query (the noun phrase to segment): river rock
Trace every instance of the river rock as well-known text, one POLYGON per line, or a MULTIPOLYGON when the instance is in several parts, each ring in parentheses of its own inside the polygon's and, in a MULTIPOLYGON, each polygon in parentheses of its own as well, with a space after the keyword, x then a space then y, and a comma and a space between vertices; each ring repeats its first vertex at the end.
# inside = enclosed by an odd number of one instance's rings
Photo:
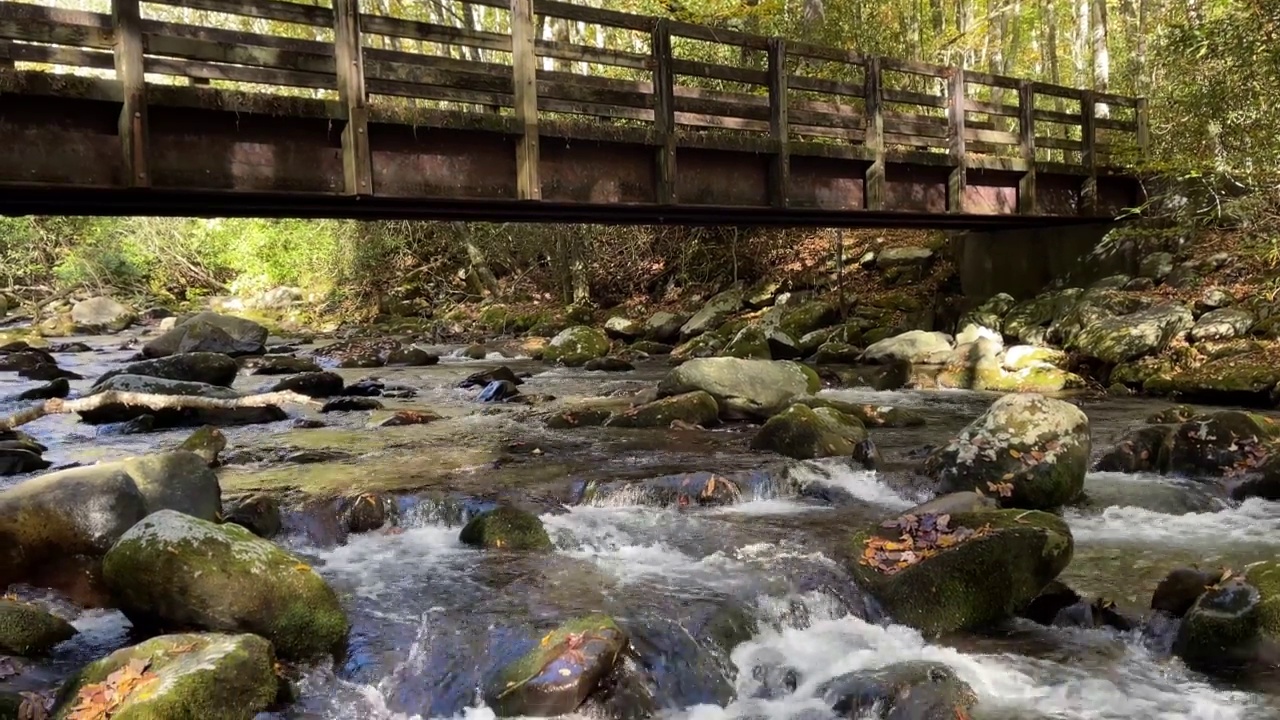
POLYGON ((857 671, 840 676, 824 683, 818 693, 839 718, 875 718, 879 720, 954 720, 967 718, 969 710, 977 703, 977 695, 949 666, 936 662, 915 661, 897 663, 870 671, 857 671))
POLYGON ((331 399, 324 403, 320 410, 321 413, 370 411, 383 409, 384 405, 376 399, 365 397, 340 397, 331 399))
POLYGON ((32 604, 16 600, 0 597, 0 655, 14 655, 26 657, 45 655, 57 645, 75 636, 78 631, 64 620, 32 604))
POLYGON ((30 571, 43 570, 78 556, 101 557, 132 526, 150 513, 170 508, 213 520, 220 509, 220 488, 215 474, 195 454, 180 451, 64 470, 28 480, 0 494, 0 588, 27 578, 30 571))
POLYGON ((1158 585, 1153 594, 1150 606, 1152 610, 1163 612, 1180 619, 1191 609, 1208 588, 1216 584, 1223 573, 1213 573, 1194 568, 1177 568, 1169 573, 1158 585))
POLYGON ((827 397, 804 396, 795 398, 795 403, 803 404, 815 409, 823 407, 831 408, 857 419, 866 427, 876 427, 899 428, 922 426, 926 424, 925 418, 914 410, 890 406, 876 406, 839 400, 827 397))
MULTIPOLYGON (((230 426, 274 422, 289 417, 283 410, 275 406, 220 408, 164 408, 158 409, 113 402, 94 408, 79 411, 81 421, 94 425, 125 422, 147 415, 154 417, 154 428, 191 427, 205 425, 230 426)), ((111 391, 142 393, 158 395, 234 399, 241 395, 229 388, 207 384, 133 375, 117 375, 98 385, 88 397, 111 391)))
POLYGON ((550 717, 570 714, 577 710, 614 668, 628 642, 627 635, 611 618, 601 615, 593 615, 566 623, 543 637, 538 644, 520 659, 501 670, 485 694, 486 702, 499 717, 550 717))
POLYGON ((344 380, 339 374, 328 371, 305 373, 282 379, 270 388, 269 392, 293 391, 314 399, 333 397, 342 394, 344 387, 344 380))
POLYGON ((828 326, 839 321, 840 317, 840 309, 835 304, 821 300, 812 300, 795 306, 790 305, 784 306, 777 322, 777 328, 789 338, 799 338, 811 332, 828 326))
POLYGON ((570 367, 578 367, 593 359, 607 356, 611 343, 601 330, 583 325, 567 328, 554 337, 543 352, 543 360, 549 363, 554 363, 570 367))
POLYGON ((210 352, 235 356, 263 354, 265 345, 268 335, 267 329, 252 321, 232 316, 203 311, 177 324, 172 329, 145 345, 141 351, 146 358, 155 358, 190 352, 210 352))
POLYGON ((983 302, 975 308, 963 314, 956 326, 962 328, 973 325, 998 332, 1002 331, 1004 317, 1017 303, 1016 299, 1006 293, 999 293, 983 302))
POLYGON ((919 330, 912 330, 905 333, 876 342, 870 345, 863 354, 863 361, 878 364, 884 364, 900 361, 916 364, 939 364, 947 361, 953 350, 951 338, 944 333, 919 330))
POLYGON ((270 640, 280 657, 297 661, 341 653, 350 625, 335 593, 312 568, 295 555, 235 524, 219 525, 167 509, 148 515, 120 538, 103 559, 103 575, 122 612, 137 626, 190 627, 226 632, 251 632, 270 640))
POLYGON ((947 515, 903 516, 890 523, 880 523, 854 534, 848 547, 850 571, 860 586, 872 594, 895 620, 915 628, 929 636, 960 630, 973 630, 989 626, 1013 616, 1029 604, 1069 564, 1074 548, 1070 529, 1060 517, 1040 511, 997 510, 947 515), (931 524, 936 529, 944 516, 952 533, 963 527, 975 533, 920 559, 920 542, 913 546, 915 561, 892 574, 868 563, 869 542, 875 538, 896 543, 904 533, 901 525, 915 521, 921 529, 931 524))
POLYGON ((813 369, 792 361, 773 361, 730 358, 700 358, 688 361, 672 370, 658 385, 658 394, 663 397, 682 394, 700 390, 708 393, 717 401, 721 419, 730 420, 751 419, 763 420, 785 409, 796 396, 819 391, 821 383, 813 369))
POLYGON ((524 381, 506 366, 500 366, 490 370, 479 371, 470 375, 458 384, 458 387, 463 389, 486 386, 496 380, 504 380, 520 386, 524 381))
POLYGON ((239 635, 191 633, 159 636, 135 646, 124 648, 85 667, 65 682, 58 692, 53 718, 63 720, 78 716, 73 711, 81 691, 91 685, 105 682, 114 673, 130 665, 146 667, 144 677, 113 711, 110 716, 119 720, 185 719, 251 720, 276 702, 279 688, 271 642, 252 634, 239 635))
POLYGON ((375 368, 385 366, 393 354, 401 351, 405 348, 400 341, 388 338, 380 339, 360 339, 337 342, 314 350, 312 354, 319 365, 334 368, 375 368))
POLYGON ((282 528, 281 510, 277 497, 264 493, 259 493, 237 499, 228 503, 224 511, 224 522, 234 523, 249 530, 258 537, 270 539, 278 535, 282 528))
POLYGON ((194 453, 203 459, 208 467, 217 467, 219 463, 219 455, 227 446, 227 440, 224 434, 215 426, 206 426, 198 429, 183 442, 179 449, 194 453))
POLYGON ((643 323, 623 316, 615 316, 609 318, 604 325, 605 334, 612 338, 630 341, 642 336, 645 332, 645 327, 643 323))
POLYGON ((393 367, 417 367, 432 366, 439 363, 439 355, 415 346, 409 345, 394 349, 387 355, 385 365, 393 367))
POLYGON ((243 365, 251 375, 261 375, 265 376, 278 375, 288 375, 312 372, 320 372, 321 368, 313 360, 290 355, 267 355, 259 357, 253 357, 243 365))
POLYGON ((633 352, 640 353, 651 356, 656 355, 669 355, 675 348, 671 345, 655 341, 645 340, 640 340, 633 343, 629 346, 633 352))
POLYGON ((943 493, 974 489, 1001 495, 1002 506, 1036 509, 1051 509, 1070 503, 1080 496, 1090 457, 1091 443, 1088 418, 1075 405, 1034 394, 1002 396, 947 445, 933 452, 925 461, 924 472, 937 481, 943 493))
POLYGON ((48 468, 51 464, 41 456, 49 449, 24 432, 17 430, 0 430, 0 477, 31 472, 48 468))
POLYGON ((1155 252, 1144 257, 1139 264, 1139 275, 1161 283, 1173 270, 1175 260, 1173 254, 1166 252, 1155 252))
POLYGON ((548 416, 545 421, 546 426, 551 429, 569 429, 583 427, 597 427, 603 425, 616 413, 612 409, 600 407, 584 407, 564 410, 548 416))
POLYGON ((1256 321, 1255 315, 1247 310, 1236 308, 1223 308, 1207 312, 1198 319, 1188 333, 1188 337, 1192 342, 1223 341, 1245 336, 1256 321))
POLYGON ((882 270, 902 266, 924 266, 929 264, 935 255, 934 251, 928 248, 907 246, 903 247, 886 248, 878 253, 875 261, 878 268, 882 270))
MULTIPOLYGON (((709 331, 722 325, 730 315, 738 311, 743 305, 743 289, 735 287, 714 296, 696 313, 683 324, 678 332, 680 340, 686 340, 709 331)), ((664 340, 659 337, 653 337, 657 340, 664 340)))
POLYGON ((813 358, 813 362, 818 365, 835 364, 851 365, 857 363, 861 358, 863 351, 851 344, 839 342, 827 342, 818 347, 813 358))
POLYGON ((626 503, 660 507, 685 507, 690 505, 714 507, 734 504, 742 500, 742 492, 738 482, 718 473, 701 471, 649 478, 639 481, 624 480, 601 483, 593 480, 584 484, 576 500, 580 504, 588 505, 601 503, 612 497, 626 497, 626 503))
POLYGON ((725 340, 715 333, 706 333, 697 336, 675 347, 670 354, 669 362, 673 364, 679 364, 692 359, 714 357, 725 347, 725 340))
POLYGON ((769 334, 766 329, 758 325, 750 325, 741 329, 728 343, 722 352, 724 356, 747 359, 773 359, 769 340, 769 334))
POLYGON ((239 369, 235 360, 226 354, 206 352, 191 352, 132 363, 120 369, 109 371, 95 381, 94 388, 99 387, 111 378, 122 375, 147 377, 228 387, 234 382, 239 369))
POLYGON ((695 426, 703 426, 714 425, 718 421, 719 409, 715 399, 708 393, 701 391, 696 391, 659 399, 613 415, 604 423, 608 427, 635 428, 668 428, 676 421, 695 426))
POLYGON ((1046 367, 1065 368, 1069 359, 1065 352, 1052 348, 1023 345, 1016 345, 1006 349, 1001 357, 1001 365, 1005 370, 1018 371, 1036 367, 1046 367))
POLYGON ((823 457, 840 456, 851 457, 856 449, 867 437, 865 427, 857 419, 828 407, 813 408, 797 403, 768 419, 752 440, 751 447, 756 450, 770 451, 796 459, 804 460, 823 457))
POLYGON ((27 390, 19 394, 16 399, 20 401, 43 400, 58 398, 67 398, 71 390, 68 378, 58 378, 41 386, 27 390))
POLYGON ((1121 363, 1163 351, 1173 340, 1189 330, 1194 324, 1193 316, 1187 308, 1176 303, 1164 303, 1145 310, 1104 318, 1088 324, 1066 342, 1066 348, 1107 363, 1121 363))
POLYGON ((137 318, 136 314, 120 303, 110 298, 100 296, 76 302, 69 313, 76 333, 94 334, 105 332, 115 333, 128 328, 137 318))
POLYGON ((1219 580, 1202 594, 1184 616, 1172 649, 1193 670, 1221 676, 1232 677, 1273 669, 1280 647, 1280 565, 1273 561, 1265 561, 1249 566, 1243 576, 1233 576, 1219 580))
POLYGON ((466 524, 460 534, 460 541, 465 544, 484 548, 523 551, 551 550, 552 544, 541 521, 535 515, 514 507, 504 505, 474 517, 466 524))
POLYGON ((1154 394, 1177 394, 1182 397, 1202 402, 1270 406, 1280 397, 1280 349, 1267 348, 1257 351, 1230 355, 1209 361, 1194 367, 1185 367, 1166 373, 1155 373, 1146 378, 1143 384, 1144 391, 1154 394))
POLYGON ((678 315, 668 312, 660 311, 655 313, 644 323, 643 334, 646 339, 662 343, 673 343, 679 339, 682 326, 691 318, 686 315, 678 315))
POLYGON ((986 494, 975 491, 966 491, 941 495, 907 510, 902 514, 909 515, 922 516, 928 514, 948 514, 952 515, 998 509, 1000 504, 994 499, 986 494))
POLYGON ((1148 425, 1129 431, 1116 446, 1106 451, 1094 466, 1095 470, 1105 472, 1135 473, 1148 471, 1162 473, 1166 473, 1170 470, 1173 445, 1178 427, 1171 425, 1148 425))
POLYGON ((394 507, 394 498, 374 493, 365 493, 351 500, 346 506, 342 513, 341 523, 347 532, 353 534, 367 533, 380 529, 387 523, 390 513, 388 509, 394 507))
POLYGON ((604 357, 590 360, 583 365, 584 370, 590 371, 609 372, 625 372, 634 370, 636 368, 631 363, 621 358, 615 357, 604 357))
POLYGON ((1241 411, 1223 411, 1193 418, 1178 424, 1148 424, 1129 431, 1114 448, 1105 453, 1095 469, 1125 472, 1151 472, 1180 474, 1192 477, 1234 475, 1260 469, 1265 470, 1276 440, 1280 438, 1280 425, 1267 416, 1241 411))

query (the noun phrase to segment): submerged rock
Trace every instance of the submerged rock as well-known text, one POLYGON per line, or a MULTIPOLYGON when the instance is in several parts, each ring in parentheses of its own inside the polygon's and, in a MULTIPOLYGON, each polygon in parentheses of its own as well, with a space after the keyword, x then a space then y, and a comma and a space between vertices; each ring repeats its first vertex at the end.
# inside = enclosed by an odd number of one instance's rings
POLYGON ((714 398, 703 390, 688 393, 667 397, 612 415, 604 424, 609 427, 637 428, 670 427, 672 423, 677 421, 691 425, 702 426, 713 425, 718 421, 719 408, 714 398))
POLYGON ((855 450, 867 437, 866 429, 857 419, 827 407, 812 409, 806 405, 797 403, 770 418, 757 433, 750 444, 753 449, 770 451, 800 460, 836 456, 852 457, 855 450))
POLYGON ((43 453, 49 449, 27 434, 17 430, 0 430, 0 477, 26 473, 49 468, 52 464, 43 458, 43 453))
POLYGON ((875 718, 879 720, 963 720, 977 701, 977 695, 948 665, 934 662, 917 661, 897 663, 870 671, 857 671, 840 676, 825 683, 819 690, 820 695, 839 718, 875 718))
POLYGON ((337 342, 317 349, 312 354, 318 364, 323 366, 341 368, 375 368, 387 365, 393 354, 404 351, 404 346, 400 341, 389 338, 381 339, 362 339, 337 342))
POLYGON ((104 557, 103 575, 122 612, 136 625, 199 629, 227 632, 251 632, 268 639, 282 658, 302 661, 326 655, 339 655, 345 645, 349 624, 336 595, 319 574, 293 554, 235 524, 219 525, 167 509, 149 515, 124 534, 104 557))
POLYGON ((616 357, 604 357, 590 360, 585 363, 583 367, 588 371, 613 372, 624 372, 631 371, 635 369, 634 365, 626 360, 616 357))
POLYGON ((584 366, 588 361, 606 356, 610 348, 610 342, 603 332, 598 329, 587 326, 580 325, 566 329, 554 337, 543 352, 543 361, 571 367, 584 366))
POLYGON ((569 622, 544 636, 537 645, 524 656, 501 671, 485 693, 486 702, 499 717, 548 717, 565 715, 576 711, 614 668, 627 644, 627 636, 610 617, 602 615, 593 615, 569 622))
POLYGON ((747 360, 735 358, 703 358, 689 361, 672 370, 658 385, 658 394, 665 397, 701 390, 711 395, 717 403, 721 418, 727 420, 752 419, 763 420, 785 409, 796 396, 817 392, 820 388, 820 381, 812 369, 792 361, 747 360))
POLYGON ((1075 405, 1033 394, 1003 396, 947 445, 935 451, 925 460, 924 471, 937 481, 942 492, 977 490, 999 496, 1003 506, 1037 509, 1052 509, 1069 503, 1080 497, 1089 460, 1091 445, 1088 417, 1075 405))
POLYGON ((220 353, 232 356, 263 354, 269 331, 257 323, 241 318, 209 312, 202 312, 176 324, 173 328, 143 347, 142 352, 146 358, 159 358, 181 353, 196 352, 220 353))
POLYGON ((30 389, 19 394, 16 399, 20 401, 40 400, 44 400, 56 398, 67 398, 71 390, 68 378, 58 378, 42 386, 30 389))
POLYGON ((113 674, 130 667, 144 669, 135 673, 138 679, 110 716, 119 720, 186 719, 251 720, 274 703, 278 695, 279 681, 275 673, 275 657, 271 643, 257 635, 245 634, 236 635, 191 633, 159 636, 136 646, 124 648, 85 667, 64 683, 58 693, 53 717, 63 720, 81 716, 73 711, 82 692, 92 685, 107 682, 113 674))
POLYGON ((742 500, 742 491, 737 482, 717 473, 701 471, 674 475, 668 475, 636 481, 618 481, 602 483, 593 480, 584 484, 577 500, 580 504, 588 505, 601 503, 610 498, 626 498, 626 504, 639 504, 664 507, 711 506, 721 506, 734 504, 742 500))
POLYGON ((540 519, 528 512, 505 505, 479 515, 468 522, 461 532, 460 541, 465 544, 485 548, 524 551, 552 549, 552 544, 540 519))
POLYGON ((55 646, 75 636, 78 631, 64 620, 32 604, 0 597, 0 655, 14 655, 26 657, 45 655, 55 646))
POLYGON ((1029 604, 1070 562, 1074 546, 1070 529, 1061 518, 1041 511, 996 510, 946 515, 905 516, 855 533, 848 547, 850 571, 860 586, 872 594, 893 618, 930 636, 953 631, 984 628, 1013 616, 1029 604), (915 517, 914 545, 894 550, 904 533, 903 525, 910 526, 915 517), (949 534, 954 540, 941 539, 949 534))

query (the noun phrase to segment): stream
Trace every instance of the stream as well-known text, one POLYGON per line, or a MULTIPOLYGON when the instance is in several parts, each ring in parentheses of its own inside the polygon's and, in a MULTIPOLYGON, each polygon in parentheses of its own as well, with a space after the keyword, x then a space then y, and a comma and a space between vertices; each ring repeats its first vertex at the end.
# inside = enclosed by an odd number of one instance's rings
MULTIPOLYGON (((670 368, 662 361, 647 361, 631 372, 607 374, 555 368, 521 359, 462 360, 453 348, 434 348, 446 356, 432 367, 339 371, 348 382, 371 375, 420 390, 413 400, 383 400, 388 409, 430 409, 445 418, 428 425, 374 428, 368 411, 325 415, 291 408, 290 413, 324 418, 326 429, 295 429, 290 422, 225 429, 229 443, 219 475, 225 494, 261 489, 329 495, 373 491, 398 492, 400 534, 335 535, 318 504, 288 515, 282 543, 314 564, 344 599, 353 623, 350 651, 335 668, 312 668, 301 678, 301 698, 286 711, 260 718, 405 720, 494 717, 479 701, 481 684, 564 620, 590 611, 608 612, 629 633, 637 656, 625 661, 652 680, 646 691, 662 717, 683 720, 817 720, 834 716, 814 695, 821 682, 843 673, 911 659, 949 664, 978 693, 976 720, 1096 719, 1237 720, 1280 718, 1280 688, 1232 686, 1194 673, 1138 632, 1049 628, 1018 620, 997 632, 924 640, 917 632, 882 619, 833 560, 831 551, 856 523, 877 519, 926 499, 908 469, 926 446, 941 444, 985 409, 995 395, 961 391, 825 390, 833 398, 918 409, 928 420, 926 427, 870 430, 886 462, 879 473, 855 469, 844 459, 798 462, 748 451, 749 433, 740 428, 694 431, 601 429, 548 430, 522 405, 479 405, 457 382, 475 371, 501 365, 532 373, 521 392, 569 399, 630 394, 651 386, 670 368), (476 551, 457 540, 462 518, 511 493, 540 502, 556 553, 536 555, 476 551), (585 482, 607 483, 706 470, 731 477, 744 489, 740 504, 711 508, 656 505, 642 493, 615 492, 590 505, 567 505, 585 482), (798 678, 796 692, 769 697, 767 679, 784 667, 798 678), (823 501, 795 492, 805 482, 835 489, 823 501), (297 463, 298 453, 343 452, 326 462, 297 463)), ((1192 480, 1091 472, 1083 505, 1065 511, 1077 548, 1062 580, 1086 597, 1106 597, 1134 616, 1143 615, 1158 580, 1179 564, 1236 567, 1275 555, 1280 545, 1280 502, 1228 503, 1192 480)), ((190 430, 124 436, 77 422, 74 416, 52 416, 23 428, 45 444, 54 467, 174 448, 190 430)), ((115 610, 91 609, 73 623, 81 632, 32 675, 48 682, 131 641, 127 622, 115 610)), ((1091 425, 1095 457, 1131 426, 1169 403, 1135 399, 1083 400, 1091 425)), ((134 353, 119 349, 123 336, 82 338, 95 352, 57 355, 61 366, 87 377, 71 384, 77 393, 134 353)), ((0 397, 40 384, 0 374, 0 397)), ((257 391, 279 379, 240 374, 236 389, 257 391)), ((583 718, 605 712, 588 703, 583 718)), ((20 405, 5 401, 0 410, 5 415, 20 405)), ((0 478, 1 489, 25 478, 0 478)))

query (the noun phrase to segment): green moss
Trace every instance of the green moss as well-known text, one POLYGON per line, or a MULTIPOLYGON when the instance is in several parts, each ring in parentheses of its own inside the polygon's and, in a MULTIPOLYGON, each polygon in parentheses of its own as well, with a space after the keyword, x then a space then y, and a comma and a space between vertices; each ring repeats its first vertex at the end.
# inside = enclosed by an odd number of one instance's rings
POLYGON ((808 333, 827 326, 839 320, 839 308, 829 302, 816 300, 803 303, 793 309, 789 306, 784 309, 778 325, 781 330, 793 338, 799 338, 808 333))
POLYGON ((463 529, 460 535, 460 541, 466 544, 484 548, 523 551, 550 550, 553 546, 541 521, 533 514, 508 506, 502 506, 473 518, 463 529))
POLYGON ((163 511, 150 515, 123 536, 104 558, 102 574, 126 617, 165 627, 196 627, 215 631, 256 633, 270 640, 282 658, 309 659, 342 652, 350 625, 336 595, 320 575, 298 557, 234 524, 217 525, 172 511, 163 511))
POLYGON ((891 576, 858 562, 870 537, 896 538, 899 532, 876 525, 854 534, 850 541, 848 566, 856 582, 879 600, 894 619, 930 635, 987 627, 1018 613, 1069 564, 1074 546, 1069 527, 1060 517, 1040 511, 997 510, 951 515, 950 527, 990 528, 989 533, 944 550, 891 576))
POLYGON ((766 334, 764 330, 758 326, 749 326, 741 329, 725 347, 721 354, 728 357, 763 359, 768 360, 772 357, 766 334))
POLYGON ((770 418, 758 432, 752 442, 752 449, 772 451, 796 459, 809 459, 834 456, 851 456, 856 446, 866 438, 866 430, 858 420, 829 407, 821 407, 816 410, 798 402, 770 418))
POLYGON ((711 395, 702 391, 697 391, 660 399, 612 416, 604 425, 611 427, 636 428, 658 427, 667 428, 676 420, 695 425, 712 425, 718 420, 719 406, 711 395))
POLYGON ((1280 561, 1263 561, 1247 569, 1245 577, 1248 582, 1259 590, 1261 597, 1259 623, 1260 630, 1273 639, 1280 640, 1280 561))
POLYGON ((566 714, 575 711, 614 666, 627 641, 626 633, 608 616, 595 614, 570 621, 541 638, 537 645, 517 661, 503 669, 487 694, 487 699, 499 716, 550 716, 566 714), (558 672, 552 673, 553 666, 559 666, 558 672))
POLYGON ((56 645, 73 637, 78 632, 69 623, 34 605, 14 600, 0 599, 0 654, 28 656, 45 654, 56 645))
POLYGON ((139 645, 119 650, 87 666, 69 680, 60 690, 54 716, 58 720, 68 718, 79 690, 87 685, 102 682, 112 673, 135 660, 149 661, 148 671, 156 675, 157 679, 136 687, 112 715, 113 720, 250 720, 273 703, 278 693, 278 681, 274 671, 274 654, 269 641, 255 635, 181 634, 156 637, 139 645))
POLYGON ((988 380, 983 389, 1007 392, 1021 392, 1054 393, 1069 389, 1083 388, 1086 384, 1083 378, 1055 367, 1043 366, 1033 366, 1014 372, 1001 372, 994 379, 988 380))
POLYGON ((925 418, 914 410, 887 406, 876 406, 859 404, 830 398, 809 396, 796 398, 795 402, 813 408, 829 407, 857 419, 866 427, 881 427, 898 428, 922 426, 926 424, 925 418))
POLYGON ((786 361, 787 364, 796 369, 804 375, 806 383, 807 392, 811 394, 819 392, 822 388, 822 381, 816 370, 809 366, 800 362, 786 361))
POLYGON ((838 342, 826 342, 817 348, 813 361, 818 365, 831 364, 855 364, 860 360, 861 350, 850 344, 838 342))
POLYGON ((674 348, 669 357, 674 362, 683 362, 691 359, 715 356, 724 346, 724 340, 715 333, 707 333, 693 338, 674 348))
POLYGON ((603 331, 591 327, 579 325, 567 329, 557 335, 543 351, 543 357, 545 361, 572 367, 583 365, 590 360, 603 357, 609 353, 610 343, 603 331))

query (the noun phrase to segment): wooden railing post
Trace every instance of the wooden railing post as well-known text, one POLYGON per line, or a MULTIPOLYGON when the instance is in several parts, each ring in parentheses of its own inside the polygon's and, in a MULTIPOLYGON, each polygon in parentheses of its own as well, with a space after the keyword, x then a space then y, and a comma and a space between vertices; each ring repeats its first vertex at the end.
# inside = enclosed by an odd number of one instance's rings
POLYGON ((786 58, 786 44, 784 38, 774 37, 769 40, 768 62, 770 113, 770 130, 773 147, 770 170, 770 195, 771 203, 774 207, 783 208, 787 207, 790 170, 789 147, 788 92, 786 58))
POLYGON ((114 65, 117 78, 121 85, 123 102, 118 124, 118 131, 122 148, 125 185, 133 187, 148 187, 152 184, 149 169, 149 125, 143 59, 143 49, 139 0, 112 0, 112 15, 114 42, 114 65))
POLYGON ((1096 102, 1093 90, 1082 90, 1081 95, 1081 161, 1086 173, 1086 177, 1081 186, 1080 213, 1092 215, 1097 213, 1097 163, 1096 140, 1096 102))
POLYGON ((1136 138, 1139 161, 1147 161, 1150 151, 1150 140, 1148 100, 1144 97, 1138 97, 1135 106, 1136 138))
POLYGON ((949 78, 948 101, 950 114, 949 125, 949 134, 950 138, 949 153, 953 164, 947 187, 947 212, 964 213, 964 198, 967 174, 967 163, 965 141, 965 73, 963 68, 953 68, 949 78))
POLYGON ((533 0, 510 0, 511 14, 512 64, 514 108, 517 124, 521 131, 516 150, 517 180, 517 198, 527 200, 541 200, 541 193, 539 170, 539 137, 537 95, 537 58, 535 52, 535 27, 533 7, 533 0))
POLYGON ((886 186, 885 163, 884 122, 882 95, 882 82, 881 61, 879 57, 871 57, 866 60, 864 80, 866 119, 865 144, 872 156, 872 163, 867 169, 864 176, 864 205, 867 210, 885 210, 885 194, 886 186))
POLYGON ((349 195, 373 195, 373 186, 371 152, 368 135, 368 109, 359 21, 358 0, 333 0, 335 31, 334 42, 336 76, 340 102, 346 115, 346 121, 341 138, 345 192, 349 195))
POLYGON ((1035 108, 1034 102, 1035 96, 1033 83, 1029 80, 1022 80, 1019 84, 1018 92, 1019 102, 1019 136, 1021 157, 1026 164, 1026 168, 1019 182, 1017 205, 1019 214, 1033 214, 1037 213, 1036 186, 1036 155, 1034 122, 1035 108))
POLYGON ((654 129, 658 144, 656 155, 656 201, 660 204, 674 204, 677 198, 676 175, 676 128, 675 123, 673 59, 669 20, 663 17, 656 21, 652 32, 654 129))

